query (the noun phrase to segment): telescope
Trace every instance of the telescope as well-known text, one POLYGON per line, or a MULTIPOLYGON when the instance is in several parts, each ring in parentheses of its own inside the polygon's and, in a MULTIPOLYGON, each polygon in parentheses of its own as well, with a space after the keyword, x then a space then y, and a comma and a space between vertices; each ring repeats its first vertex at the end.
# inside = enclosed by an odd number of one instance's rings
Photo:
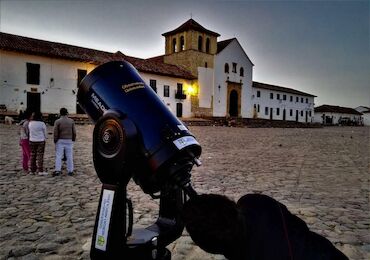
POLYGON ((185 125, 171 113, 154 91, 143 80, 136 69, 129 63, 125 61, 112 61, 99 66, 86 76, 80 84, 77 96, 78 103, 94 123, 93 140, 93 159, 95 170, 102 184, 102 188, 95 223, 90 254, 91 259, 171 259, 171 254, 166 246, 180 237, 184 228, 180 215, 183 203, 189 198, 196 195, 196 191, 191 187, 191 170, 194 165, 200 166, 201 147, 195 138, 185 125), (131 178, 139 185, 143 192, 150 195, 153 199, 159 199, 159 212, 157 220, 151 225, 145 228, 133 228, 133 206, 127 195, 127 186, 131 178))

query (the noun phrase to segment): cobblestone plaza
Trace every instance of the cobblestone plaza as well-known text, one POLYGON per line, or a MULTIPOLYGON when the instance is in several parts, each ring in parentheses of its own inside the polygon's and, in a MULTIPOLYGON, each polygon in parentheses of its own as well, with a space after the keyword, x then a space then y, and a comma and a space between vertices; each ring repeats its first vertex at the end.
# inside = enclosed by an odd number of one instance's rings
MULTIPOLYGON (((199 127, 189 127, 203 148, 202 159, 203 165, 193 170, 193 181, 195 189, 201 193, 217 193, 226 195, 236 200, 244 194, 254 192, 269 195, 283 203, 294 213, 303 219, 312 230, 326 237, 351 259, 370 259, 369 168, 369 154, 370 148, 368 127, 334 127, 311 129, 289 128, 251 128, 199 127)), ((49 136, 46 147, 44 163, 49 173, 49 176, 25 175, 20 164, 21 152, 18 143, 18 129, 16 125, 11 126, 0 124, 0 259, 89 259, 89 250, 101 186, 93 167, 92 158, 92 135, 93 125, 77 126, 77 139, 74 150, 75 176, 51 176, 54 166, 54 147, 52 135, 52 127, 48 127, 49 136)), ((134 220, 137 226, 145 226, 154 222, 158 210, 158 201, 153 201, 150 196, 143 193, 137 185, 130 183, 128 188, 134 207, 134 220)), ((196 247, 185 231, 182 237, 167 247, 172 251, 172 259, 224 259, 223 257, 208 254, 196 247)))

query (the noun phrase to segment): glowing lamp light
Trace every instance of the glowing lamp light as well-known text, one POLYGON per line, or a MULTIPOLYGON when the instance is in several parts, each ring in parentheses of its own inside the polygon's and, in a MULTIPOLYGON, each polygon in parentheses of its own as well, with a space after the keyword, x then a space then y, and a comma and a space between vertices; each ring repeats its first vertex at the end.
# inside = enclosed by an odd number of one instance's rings
POLYGON ((197 94, 197 89, 195 85, 186 85, 185 94, 193 96, 196 96, 197 94))

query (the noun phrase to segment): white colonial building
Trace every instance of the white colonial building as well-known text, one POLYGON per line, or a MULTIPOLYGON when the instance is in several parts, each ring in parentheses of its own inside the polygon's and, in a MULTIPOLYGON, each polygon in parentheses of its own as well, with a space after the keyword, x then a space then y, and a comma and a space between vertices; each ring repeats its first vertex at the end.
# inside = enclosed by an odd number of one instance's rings
POLYGON ((324 125, 363 125, 363 121, 362 114, 354 109, 346 107, 335 106, 327 105, 323 105, 315 108, 314 122, 320 123, 324 125))
POLYGON ((113 60, 127 60, 136 67, 147 84, 157 91, 158 95, 168 108, 179 116, 188 117, 192 116, 190 109, 190 97, 185 96, 184 92, 196 78, 187 71, 179 67, 173 65, 144 60, 123 55, 121 52, 111 53, 64 44, 33 39, 9 34, 1 33, 0 42, 0 104, 9 111, 16 111, 22 102, 32 110, 39 110, 44 113, 58 113, 61 107, 65 107, 72 113, 83 113, 77 104, 76 96, 79 84, 83 77, 98 65, 113 60))
POLYGON ((0 50, 0 66, 1 70, 0 77, 1 87, 0 103, 5 105, 8 111, 16 111, 22 102, 28 107, 33 110, 41 110, 42 112, 57 113, 62 106, 66 107, 71 113, 76 113, 76 95, 78 83, 84 75, 92 70, 95 66, 91 64, 77 61, 59 59, 43 56, 0 50))
POLYGON ((252 84, 253 64, 236 38, 228 39, 217 43, 218 49, 215 58, 214 80, 213 93, 213 116, 218 117, 230 116, 235 117, 252 118, 252 112, 251 100, 252 92, 252 84))
POLYGON ((314 97, 316 96, 292 89, 271 85, 257 82, 253 82, 253 87, 252 100, 254 112, 253 113, 253 117, 273 120, 282 120, 302 122, 310 123, 313 122, 314 114, 314 97))
POLYGON ((58 113, 60 107, 66 107, 70 113, 83 113, 76 101, 78 86, 83 77, 97 66, 106 62, 114 60, 126 60, 134 65, 148 85, 152 87, 166 106, 177 116, 185 118, 194 117, 225 117, 256 118, 278 120, 287 120, 303 122, 311 122, 313 116, 314 96, 297 90, 261 83, 253 82, 253 64, 244 50, 239 41, 235 38, 217 42, 218 33, 208 30, 192 19, 190 19, 179 27, 163 34, 165 38, 165 54, 160 56, 147 59, 141 59, 125 55, 120 52, 112 53, 59 43, 35 39, 4 33, 0 33, 0 108, 15 112, 21 103, 33 110, 39 110, 44 113, 58 113))
POLYGON ((362 113, 363 123, 366 126, 370 126, 370 107, 364 106, 359 106, 355 108, 355 110, 361 113, 362 113))

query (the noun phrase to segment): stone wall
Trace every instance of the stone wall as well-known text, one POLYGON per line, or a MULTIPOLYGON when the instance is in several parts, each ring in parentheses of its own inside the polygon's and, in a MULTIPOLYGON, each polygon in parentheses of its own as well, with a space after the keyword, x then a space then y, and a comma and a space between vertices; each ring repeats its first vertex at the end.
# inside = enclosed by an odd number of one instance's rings
POLYGON ((204 33, 191 30, 180 33, 172 35, 166 36, 165 41, 165 54, 168 55, 173 54, 173 39, 176 39, 176 48, 178 52, 181 52, 180 40, 182 35, 184 38, 184 46, 185 50, 193 50, 198 51, 198 40, 199 36, 202 36, 203 40, 202 45, 202 51, 205 52, 206 50, 206 40, 208 37, 210 41, 210 45, 209 54, 213 54, 212 55, 217 53, 217 37, 208 35, 204 33))
POLYGON ((205 63, 207 62, 207 67, 212 68, 214 67, 214 56, 210 54, 205 53, 192 50, 187 50, 183 51, 164 56, 164 62, 166 63, 175 65, 180 66, 187 70, 189 70, 192 74, 193 75, 197 77, 198 75, 198 67, 205 67, 205 63))
MULTIPOLYGON (((199 98, 196 96, 191 96, 191 111, 194 117, 203 118, 208 118, 213 116, 212 110, 213 112, 213 108, 211 105, 211 108, 205 108, 199 107, 199 98)), ((210 103, 213 104, 213 102, 210 103)))

